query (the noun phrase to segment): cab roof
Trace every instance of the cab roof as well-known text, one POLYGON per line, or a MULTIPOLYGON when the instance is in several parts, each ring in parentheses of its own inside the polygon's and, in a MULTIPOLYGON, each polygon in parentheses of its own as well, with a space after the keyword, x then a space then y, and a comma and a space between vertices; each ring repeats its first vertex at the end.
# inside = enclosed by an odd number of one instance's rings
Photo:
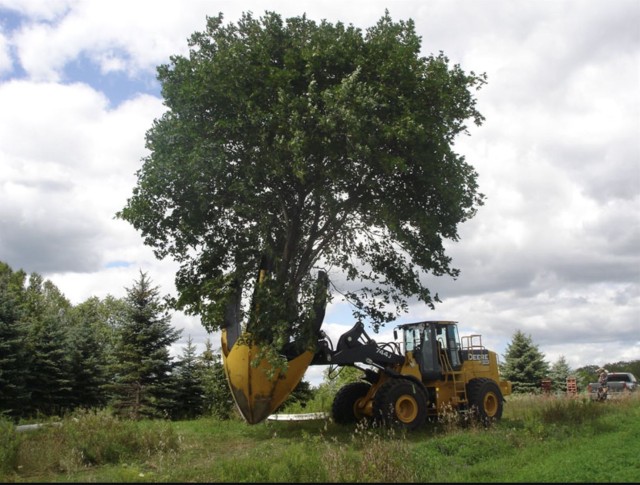
POLYGON ((453 325, 458 323, 457 321, 435 320, 428 320, 426 321, 422 321, 410 323, 401 324, 395 327, 397 329, 403 329, 414 327, 414 326, 425 325, 439 324, 440 325, 453 325))

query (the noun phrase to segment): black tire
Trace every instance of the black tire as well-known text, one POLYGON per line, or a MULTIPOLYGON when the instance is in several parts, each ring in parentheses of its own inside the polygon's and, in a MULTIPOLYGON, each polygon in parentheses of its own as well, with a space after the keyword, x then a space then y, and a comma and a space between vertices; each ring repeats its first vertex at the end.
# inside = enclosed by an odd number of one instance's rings
POLYGON ((347 384, 340 389, 337 393, 332 404, 332 417, 334 422, 338 424, 352 424, 357 422, 364 418, 356 409, 356 402, 367 394, 371 386, 366 382, 359 381, 347 384))
POLYGON ((384 383, 377 392, 373 404, 373 410, 376 421, 385 426, 401 428, 407 430, 415 430, 425 423, 427 416, 427 398, 422 386, 407 379, 399 378, 394 378, 384 383))
POLYGON ((483 424, 488 424, 501 419, 503 411, 503 405, 504 399, 499 387, 493 380, 486 378, 478 378, 470 381, 467 386, 467 391, 470 408, 480 420, 483 424))

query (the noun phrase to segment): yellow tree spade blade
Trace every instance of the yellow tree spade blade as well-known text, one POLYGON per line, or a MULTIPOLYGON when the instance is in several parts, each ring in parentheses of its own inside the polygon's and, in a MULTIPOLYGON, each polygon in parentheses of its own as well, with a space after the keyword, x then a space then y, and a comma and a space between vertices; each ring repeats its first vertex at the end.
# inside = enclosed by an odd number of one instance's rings
POLYGON ((221 341, 223 364, 228 382, 236 405, 240 413, 249 424, 257 424, 263 421, 277 409, 288 397, 302 379, 314 356, 313 352, 307 351, 289 361, 286 372, 276 368, 272 373, 272 365, 263 359, 257 367, 251 366, 251 361, 259 353, 259 348, 254 345, 250 346, 242 342, 250 341, 247 333, 243 334, 229 349, 227 337, 227 330, 223 328, 221 341))

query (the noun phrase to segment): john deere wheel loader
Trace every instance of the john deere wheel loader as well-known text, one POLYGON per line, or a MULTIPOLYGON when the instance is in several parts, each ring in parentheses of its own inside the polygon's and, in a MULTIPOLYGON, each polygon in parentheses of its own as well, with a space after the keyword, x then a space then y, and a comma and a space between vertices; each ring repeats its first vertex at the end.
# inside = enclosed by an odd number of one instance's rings
POLYGON ((458 338, 457 323, 452 321, 425 321, 400 325, 393 330, 396 341, 398 329, 402 332, 402 341, 380 344, 369 338, 362 323, 358 323, 350 330, 341 336, 334 351, 327 338, 320 340, 320 347, 311 364, 354 366, 363 370, 363 380, 345 385, 336 395, 332 407, 332 418, 337 423, 347 424, 366 419, 411 430, 418 428, 430 417, 452 411, 465 412, 472 411, 485 423, 502 418, 504 396, 511 394, 511 383, 500 378, 496 353, 483 348, 480 335, 458 338))
MULTIPOLYGON (((409 430, 418 429, 427 419, 450 411, 473 412, 485 423, 502 418, 504 396, 511 394, 511 383, 500 378, 496 353, 483 347, 480 334, 459 339, 457 323, 452 321, 425 321, 399 325, 394 330, 394 342, 378 343, 369 337, 360 321, 339 338, 335 350, 331 341, 321 329, 327 299, 321 299, 314 313, 318 316, 313 328, 318 337, 315 351, 307 350, 286 355, 287 363, 286 369, 274 369, 266 359, 255 363, 260 350, 251 340, 249 333, 239 328, 239 297, 229 305, 222 334, 222 354, 225 371, 237 408, 248 423, 256 424, 264 420, 282 404, 298 384, 310 365, 353 366, 363 371, 363 380, 345 385, 336 395, 332 407, 332 416, 335 423, 347 424, 366 419, 385 425, 397 426, 409 430), (402 341, 398 342, 398 331, 402 332, 402 341)), ((324 273, 318 276, 318 288, 325 292, 328 281, 324 273)), ((258 284, 268 276, 265 268, 260 268, 258 284)))

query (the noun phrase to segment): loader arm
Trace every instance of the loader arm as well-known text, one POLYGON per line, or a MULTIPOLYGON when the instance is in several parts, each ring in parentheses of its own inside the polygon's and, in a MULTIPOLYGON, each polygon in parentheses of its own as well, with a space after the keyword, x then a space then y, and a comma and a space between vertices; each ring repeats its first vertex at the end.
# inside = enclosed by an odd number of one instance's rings
POLYGON ((396 342, 380 344, 369 337, 365 330, 362 322, 356 322, 351 329, 340 336, 336 349, 333 350, 329 338, 325 335, 318 342, 318 349, 310 365, 352 365, 358 363, 366 364, 386 368, 390 366, 401 365, 405 360, 396 342))

